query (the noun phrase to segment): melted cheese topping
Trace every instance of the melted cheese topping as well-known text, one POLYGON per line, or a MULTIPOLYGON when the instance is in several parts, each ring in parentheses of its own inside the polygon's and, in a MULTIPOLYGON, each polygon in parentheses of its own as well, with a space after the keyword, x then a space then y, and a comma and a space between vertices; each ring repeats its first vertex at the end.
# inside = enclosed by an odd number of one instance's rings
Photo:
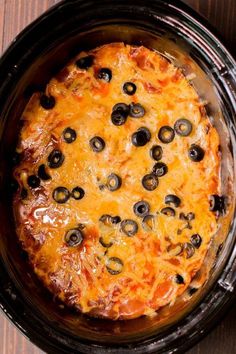
POLYGON ((52 292, 67 304, 92 315, 118 319, 134 318, 144 314, 149 315, 164 305, 174 303, 177 296, 183 293, 202 264, 210 241, 217 229, 216 217, 209 209, 209 195, 219 193, 219 175, 218 134, 212 126, 194 89, 180 71, 160 55, 143 47, 134 47, 120 43, 115 43, 98 48, 88 53, 82 53, 50 81, 46 89, 46 94, 55 98, 56 106, 49 110, 40 106, 40 93, 34 93, 23 114, 24 125, 21 132, 18 149, 22 157, 20 164, 15 168, 14 175, 20 186, 13 201, 19 239, 30 257, 30 261, 37 275, 52 292), (168 173, 159 179, 159 186, 153 191, 144 190, 141 181, 143 176, 151 172, 155 162, 150 156, 150 150, 153 145, 162 145, 163 153, 162 161, 168 166, 168 173), (54 148, 63 152, 65 158, 61 168, 46 168, 52 179, 45 181, 41 180, 39 188, 30 188, 26 182, 29 175, 36 175, 40 164, 48 164, 47 158, 54 148), (112 107, 119 102, 127 103, 141 103, 147 113, 141 118, 129 117, 124 125, 116 126, 111 122, 112 107), (176 135, 172 143, 164 144, 158 139, 157 134, 160 128, 167 125, 173 128, 175 121, 183 117, 189 120, 194 128, 188 137, 176 135), (106 225, 98 220, 104 214, 135 220, 138 225, 138 232, 132 237, 125 236, 118 224, 106 225), (60 186, 64 187, 71 191, 76 185, 84 189, 86 195, 80 200, 71 199, 60 205, 52 198, 53 190, 60 186), (134 214, 133 205, 142 199, 150 204, 150 214, 154 215, 154 222, 151 229, 147 231, 142 227, 141 219, 134 214), (147 127, 151 133, 151 140, 144 146, 137 147, 132 144, 131 136, 140 127, 147 127), (159 212, 166 206, 164 201, 167 194, 176 194, 182 202, 175 210, 175 216, 168 216, 159 212), (69 247, 64 238, 67 231, 80 226, 84 238, 82 244, 76 247, 69 247), (192 143, 199 145, 205 150, 203 161, 193 163, 188 156, 188 150, 192 143), (112 173, 119 175, 123 183, 118 190, 112 192, 100 185, 106 185, 107 177, 112 173), (185 248, 193 234, 199 234, 203 240, 201 245, 189 258, 185 248), (105 141, 105 149, 97 154, 91 148, 88 141, 96 135, 105 141), (94 56, 93 65, 87 69, 79 69, 74 61, 89 54, 94 56), (63 138, 63 132, 68 126, 77 132, 77 139, 68 145, 63 138), (100 68, 109 68, 113 74, 110 82, 99 79, 97 74, 100 68), (130 96, 124 93, 122 87, 128 80, 137 86, 136 94, 130 96), (124 265, 112 264, 117 274, 109 273, 107 266, 111 257, 119 258, 124 265), (181 212, 185 214, 195 213, 195 218, 189 223, 179 218, 181 212), (106 248, 98 241, 101 237, 113 246, 106 248), (183 276, 184 283, 179 284, 176 280, 176 274, 183 276), (28 196, 22 200, 22 188, 27 189, 28 196))

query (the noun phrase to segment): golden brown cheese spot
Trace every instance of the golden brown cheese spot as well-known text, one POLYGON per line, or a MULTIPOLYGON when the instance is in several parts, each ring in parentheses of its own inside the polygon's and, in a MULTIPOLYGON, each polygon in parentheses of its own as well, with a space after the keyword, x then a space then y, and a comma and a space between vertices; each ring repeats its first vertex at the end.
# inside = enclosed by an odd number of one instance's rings
POLYGON ((44 109, 40 103, 40 94, 34 94, 28 104, 23 115, 24 124, 17 149, 23 153, 23 159, 13 172, 20 186, 13 202, 19 238, 25 250, 29 253, 32 266, 47 287, 65 303, 93 316, 126 319, 151 314, 164 305, 175 302, 176 297, 183 293, 202 264, 211 239, 217 230, 216 216, 209 210, 209 195, 219 193, 219 137, 206 115, 195 91, 180 71, 158 54, 143 47, 132 47, 118 42, 95 49, 88 53, 82 53, 49 82, 45 94, 55 97, 56 103, 52 109, 44 109), (168 167, 168 172, 159 178, 156 190, 148 191, 141 183, 143 177, 151 172, 156 162, 150 156, 150 149, 155 145, 161 145, 163 153, 161 160, 168 167), (121 102, 129 105, 133 103, 141 104, 145 111, 141 118, 133 118, 128 115, 124 124, 118 126, 111 123, 111 115, 114 105, 121 102), (186 137, 175 134, 173 142, 165 144, 158 139, 158 132, 162 126, 172 127, 179 118, 186 118, 191 122, 192 132, 186 137), (147 223, 134 213, 134 204, 140 201, 147 201, 150 207, 151 223, 147 223), (134 146, 131 136, 141 128, 147 129, 151 135, 144 146, 134 146), (187 156, 191 144, 199 144, 205 153, 201 162, 194 162, 187 156), (37 176, 41 165, 45 166, 48 178, 41 178, 38 188, 29 187, 28 176, 37 176), (89 55, 93 57, 93 63, 85 69, 78 67, 74 62, 89 55), (177 195, 181 202, 178 208, 165 204, 165 197, 170 194, 177 195), (126 94, 122 89, 125 82, 132 82, 137 86, 134 96, 126 94), (98 77, 101 68, 108 68, 113 73, 110 82, 98 77), (108 178, 113 173, 120 178, 118 189, 113 180, 110 191, 107 184, 108 178), (191 246, 191 237, 194 233, 201 236, 201 244, 198 248, 191 246), (105 143, 100 150, 99 142, 92 148, 90 142, 95 136, 105 143), (172 207, 173 216, 161 212, 165 207, 172 207), (179 217, 181 213, 185 215, 195 214, 191 221, 179 217), (20 194, 22 187, 28 191, 27 197, 22 199, 20 194), (106 214, 114 218, 107 222, 99 220, 106 214), (125 220, 133 221, 124 230, 122 226, 125 220), (64 138, 63 133, 67 127, 71 129, 64 138), (55 153, 52 163, 47 160, 55 153))

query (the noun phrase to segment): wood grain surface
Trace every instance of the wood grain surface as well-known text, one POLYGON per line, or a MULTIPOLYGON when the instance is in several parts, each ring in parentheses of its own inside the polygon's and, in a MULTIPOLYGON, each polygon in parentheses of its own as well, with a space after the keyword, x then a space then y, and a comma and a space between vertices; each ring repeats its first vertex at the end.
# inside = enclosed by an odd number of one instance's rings
MULTIPOLYGON (((58 2, 60 0, 0 0, 0 52, 4 51, 13 39, 23 28, 47 9, 58 2)), ((236 0, 185 0, 184 2, 192 7, 206 17, 217 30, 220 34, 226 46, 235 57, 236 53, 236 0)), ((209 335, 187 353, 189 354, 236 354, 236 305, 230 309, 229 314, 223 320, 209 335)), ((0 354, 43 354, 43 352, 37 348, 24 337, 10 322, 4 315, 0 313, 0 354)))

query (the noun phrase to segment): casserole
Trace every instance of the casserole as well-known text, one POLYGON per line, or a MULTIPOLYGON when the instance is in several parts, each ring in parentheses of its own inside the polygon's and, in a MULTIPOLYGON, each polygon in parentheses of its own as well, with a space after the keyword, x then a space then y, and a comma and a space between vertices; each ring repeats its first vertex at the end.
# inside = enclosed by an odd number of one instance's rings
MULTIPOLYGON (((178 38, 182 37, 181 42, 185 41, 185 51, 189 51, 187 44, 192 35, 191 55, 206 72, 216 88, 221 94, 221 99, 215 97, 208 80, 204 81, 205 76, 200 69, 197 77, 201 78, 198 91, 202 96, 207 91, 210 97, 202 97, 210 102, 209 109, 214 112, 210 115, 216 115, 216 111, 222 110, 230 128, 231 141, 234 145, 234 131, 233 122, 235 106, 234 89, 234 71, 235 66, 232 57, 224 58, 224 47, 216 53, 211 47, 213 38, 209 35, 204 41, 210 40, 208 45, 202 43, 202 27, 199 27, 200 34, 198 40, 194 41, 197 24, 194 20, 193 31, 188 28, 190 17, 174 7, 158 1, 153 4, 147 2, 144 7, 142 2, 138 2, 135 8, 131 2, 122 2, 116 5, 118 10, 114 12, 118 19, 115 19, 107 2, 102 2, 94 19, 89 22, 85 20, 93 6, 90 2, 82 5, 79 1, 73 3, 69 1, 60 4, 46 16, 41 19, 41 25, 31 27, 31 36, 23 35, 13 47, 9 49, 1 63, 1 69, 8 75, 1 88, 2 133, 4 131, 2 142, 2 155, 7 156, 9 152, 8 146, 14 147, 15 136, 13 127, 19 114, 23 109, 33 85, 38 86, 43 85, 52 75, 53 70, 57 71, 64 64, 65 60, 73 55, 72 51, 78 41, 77 33, 79 32, 80 46, 82 48, 89 41, 91 48, 98 39, 100 44, 114 40, 119 39, 134 43, 140 43, 140 41, 147 46, 155 48, 162 52, 167 51, 175 57, 177 53, 173 53, 174 44, 180 45, 178 39, 174 37, 178 16, 180 16, 178 38), (43 30, 52 24, 55 20, 55 32, 49 34, 47 39, 41 35, 39 27, 43 30), (168 47, 168 38, 162 39, 167 28, 172 42, 168 47), (77 7, 81 9, 73 19, 69 15, 70 11, 76 11, 77 7), (105 24, 109 24, 109 28, 98 29, 99 25, 105 24), (16 55, 14 49, 18 51, 19 61, 15 62, 16 55), (36 31, 42 42, 36 40, 36 31), (99 18, 96 30, 95 17, 99 18), (57 45, 63 41, 66 35, 67 39, 65 43, 57 45), (21 54, 18 49, 21 43, 22 49, 21 54), (82 27, 78 28, 78 19, 82 27), (82 36, 82 31, 87 31, 87 33, 82 36), (162 30, 157 32, 158 26, 162 30), (221 76, 222 80, 215 80, 221 76), (19 84, 15 86, 16 79, 19 84), (172 14, 174 19, 169 19, 172 14), (62 17, 64 22, 61 27, 62 17), (68 23, 65 22, 68 15, 68 23), (86 23, 83 26, 83 18, 86 23), (46 49, 42 54, 42 48, 46 49), (35 59, 39 54, 38 61, 35 59), (10 71, 6 70, 10 66, 10 71), (129 17, 133 18, 132 22, 129 17)), ((37 318, 35 325, 30 325, 32 333, 38 322, 40 328, 40 318, 43 318, 44 323, 49 322, 50 333, 52 337, 48 348, 44 347, 49 352, 54 340, 59 341, 58 336, 60 332, 60 341, 64 340, 61 330, 65 333, 66 342, 65 351, 78 347, 80 351, 87 350, 85 340, 90 341, 88 348, 92 346, 92 341, 97 344, 103 340, 107 343, 107 334, 123 331, 122 335, 115 335, 110 341, 117 345, 114 350, 118 353, 117 342, 121 351, 127 350, 128 346, 135 346, 142 352, 145 344, 145 350, 162 350, 161 346, 165 343, 163 350, 174 347, 170 337, 167 342, 163 341, 169 330, 158 335, 161 340, 158 344, 157 332, 162 330, 155 328, 155 323, 148 323, 144 320, 135 321, 135 333, 132 334, 131 324, 116 324, 114 328, 109 324, 100 322, 92 322, 85 318, 78 320, 80 327, 80 333, 73 332, 78 336, 73 345, 72 337, 73 327, 77 326, 77 332, 79 326, 75 322, 72 315, 63 314, 64 327, 53 332, 53 325, 58 326, 60 315, 55 307, 50 313, 47 320, 43 308, 47 303, 42 304, 42 298, 39 289, 30 274, 23 279, 20 274, 25 274, 25 265, 19 258, 14 239, 13 232, 10 232, 10 222, 6 226, 8 219, 6 209, 8 195, 5 191, 2 203, 2 216, 5 220, 2 232, 2 257, 8 274, 17 286, 21 288, 20 294, 24 297, 24 302, 28 305, 26 298, 30 298, 28 312, 37 318), (103 324, 104 330, 98 339, 95 329, 103 324), (35 298, 30 295, 34 288, 35 298), (36 306, 41 314, 36 314, 36 306), (70 326, 71 334, 66 334, 70 326), (81 341, 81 349, 76 343, 81 341), (7 248, 11 246, 11 254, 7 248), (139 330, 139 339, 136 335, 139 330), (38 306, 40 302, 42 307, 38 306)), ((221 278, 220 283, 215 282, 225 265, 224 261, 230 254, 233 258, 230 247, 233 243, 233 233, 229 233, 228 237, 211 278, 216 287, 215 290, 218 297, 222 291, 230 294, 220 299, 225 301, 231 299, 230 292, 234 285, 229 278, 228 283, 221 278)), ((8 170, 6 158, 2 162, 2 190, 5 190, 8 170)), ((10 294, 14 299, 16 294, 14 289, 10 290, 13 285, 6 280, 3 287, 7 290, 5 294, 10 294)), ((170 330, 169 334, 185 332, 186 328, 183 321, 181 328, 179 323, 174 332, 170 330), (179 328, 179 332, 175 331, 179 328)), ((230 160, 228 165, 232 166, 232 161, 226 147, 223 146, 224 161, 230 160)), ((224 188, 229 188, 225 193, 232 196, 232 186, 226 183, 224 188)), ((191 317, 185 317, 185 321, 193 326, 194 322, 189 321, 191 317)), ((217 128, 224 135, 227 131, 222 129, 223 125, 217 128)), ((20 296, 15 298, 19 302, 16 307, 20 308, 20 296)), ((3 295, 6 309, 7 296, 3 295)), ((225 181, 230 176, 226 170, 225 181)), ((208 293, 208 299, 212 299, 212 293, 208 293)), ((15 322, 20 321, 16 318, 21 314, 15 316, 15 322)), ((202 301, 202 308, 207 309, 202 301)), ((63 347, 57 347, 63 352, 63 347)), ((230 205, 234 204, 233 197, 230 205)), ((180 54, 178 59, 184 58, 180 54)), ((40 341, 39 334, 36 340, 40 341)), ((51 307, 55 306, 49 301, 51 307)), ((15 313, 13 309, 8 312, 15 313)), ((220 120, 214 119, 220 124, 220 120)), ((24 307, 24 313, 28 313, 24 307)), ((224 142, 228 140, 221 138, 224 142)), ((26 317, 29 324, 30 320, 26 317)))

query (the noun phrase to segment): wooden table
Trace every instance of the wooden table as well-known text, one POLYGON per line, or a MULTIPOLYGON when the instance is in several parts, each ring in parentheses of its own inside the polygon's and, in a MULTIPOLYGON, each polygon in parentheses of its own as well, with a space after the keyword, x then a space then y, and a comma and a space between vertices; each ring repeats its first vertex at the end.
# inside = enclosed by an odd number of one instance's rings
MULTIPOLYGON (((52 5, 56 4, 59 0, 0 0, 0 52, 6 49, 11 41, 24 27, 52 5)), ((236 55, 236 0, 185 0, 184 2, 188 4, 209 19, 210 22, 215 26, 234 56, 236 55)), ((236 354, 236 307, 234 306, 226 318, 207 337, 188 352, 188 354, 236 354)), ((0 354, 43 354, 43 352, 37 348, 21 335, 19 331, 0 313, 0 354)))

